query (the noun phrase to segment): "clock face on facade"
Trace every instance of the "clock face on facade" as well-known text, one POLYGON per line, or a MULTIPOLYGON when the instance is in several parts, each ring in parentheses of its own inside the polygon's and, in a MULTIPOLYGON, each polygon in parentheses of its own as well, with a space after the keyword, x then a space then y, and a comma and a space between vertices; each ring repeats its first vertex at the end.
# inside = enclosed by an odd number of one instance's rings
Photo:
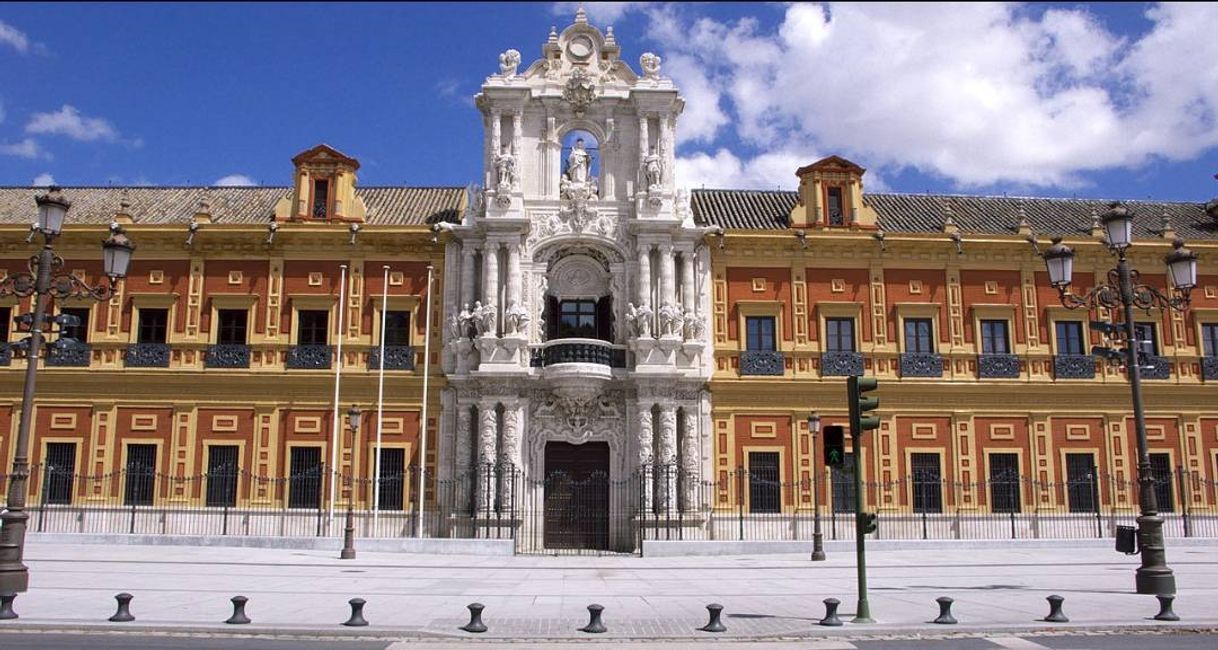
POLYGON ((572 58, 579 59, 587 59, 593 52, 593 44, 590 38, 584 35, 580 35, 573 38, 567 45, 567 51, 572 58))

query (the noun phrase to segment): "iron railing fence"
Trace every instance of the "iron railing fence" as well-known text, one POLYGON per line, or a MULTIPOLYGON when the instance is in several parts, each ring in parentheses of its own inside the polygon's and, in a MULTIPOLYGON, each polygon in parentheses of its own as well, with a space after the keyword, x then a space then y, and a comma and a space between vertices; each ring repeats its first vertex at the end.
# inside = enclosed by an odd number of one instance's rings
MULTIPOLYGON (((779 480, 773 468, 751 472, 745 468, 719 472, 712 480, 699 480, 676 465, 647 466, 616 479, 602 474, 568 476, 558 471, 536 480, 510 465, 483 465, 437 477, 426 474, 422 529, 424 537, 513 539, 518 553, 636 553, 644 540, 812 540, 818 512, 824 540, 854 538, 854 479, 848 471, 829 470, 794 481, 779 480)), ((358 537, 400 538, 418 534, 417 466, 382 475, 379 492, 371 478, 349 476, 323 466, 288 476, 269 477, 234 468, 183 477, 133 468, 108 474, 89 475, 32 466, 29 483, 29 530, 37 532, 276 536, 341 536, 349 498, 358 537)), ((1080 480, 1049 482, 1016 475, 976 483, 947 480, 930 473, 864 483, 868 511, 878 513, 877 539, 1005 539, 1114 537, 1117 525, 1134 525, 1138 512, 1137 483, 1094 471, 1080 480)), ((1218 483, 1182 468, 1153 482, 1168 537, 1218 537, 1218 483)), ((7 494, 8 475, 0 474, 0 495, 7 494)))

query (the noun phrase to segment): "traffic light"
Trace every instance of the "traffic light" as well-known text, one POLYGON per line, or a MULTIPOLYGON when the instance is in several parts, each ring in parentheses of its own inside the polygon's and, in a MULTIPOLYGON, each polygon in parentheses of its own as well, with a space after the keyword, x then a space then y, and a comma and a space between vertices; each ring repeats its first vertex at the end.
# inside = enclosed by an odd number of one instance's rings
POLYGON ((875 533, 878 527, 878 517, 877 513, 862 512, 858 514, 858 524, 860 529, 863 534, 868 534, 875 533))
POLYGON ((837 425, 824 426, 824 464, 830 467, 839 468, 843 466, 845 461, 844 444, 844 438, 845 432, 844 427, 837 425))
POLYGON ((876 389, 879 381, 873 377, 867 377, 849 376, 848 381, 848 395, 852 435, 861 435, 865 431, 879 428, 880 422, 879 417, 875 415, 865 415, 865 413, 878 408, 880 401, 878 397, 866 397, 862 394, 876 389))

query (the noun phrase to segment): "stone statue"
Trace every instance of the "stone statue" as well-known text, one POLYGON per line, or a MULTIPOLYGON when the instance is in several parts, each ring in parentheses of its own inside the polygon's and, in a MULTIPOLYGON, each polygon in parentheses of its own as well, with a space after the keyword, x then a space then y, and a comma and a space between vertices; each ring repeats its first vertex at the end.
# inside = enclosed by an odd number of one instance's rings
POLYGON ((472 331, 476 331, 475 314, 471 311, 469 303, 465 303, 462 309, 457 316, 459 327, 459 332, 456 337, 458 339, 472 336, 472 331))
POLYGON ((650 52, 646 52, 641 55, 639 62, 645 78, 651 80, 659 80, 662 58, 655 54, 650 52))
POLYGON ((680 337, 682 334, 684 322, 683 314, 680 306, 669 303, 664 303, 659 310, 660 320, 661 336, 673 336, 680 337))
POLYGON ((504 326, 505 334, 512 334, 525 333, 530 319, 527 310, 523 307, 513 302, 506 308, 504 316, 504 326))
POLYGON ((515 185, 516 163, 515 158, 511 153, 507 144, 503 145, 501 153, 497 155, 494 162, 496 171, 496 188, 499 193, 504 194, 509 193, 515 185))
POLYGON ((646 187, 651 191, 659 190, 662 184, 662 171, 661 160, 654 147, 652 147, 643 162, 643 167, 645 178, 646 187))
POLYGON ((491 302, 481 308, 480 318, 481 328, 480 333, 483 334, 495 335, 497 318, 495 305, 491 302))
POLYGON ((516 49, 509 49, 499 55, 499 67, 500 75, 509 79, 517 75, 517 69, 521 62, 521 55, 516 49))
POLYGON ((652 333, 652 318, 654 313, 648 305, 644 304, 637 307, 636 317, 635 321, 639 338, 653 338, 652 333))
POLYGON ((456 314, 449 317, 448 324, 450 335, 452 340, 459 340, 463 338, 464 334, 464 327, 459 314, 456 314))
POLYGON ((628 302, 625 317, 625 321, 628 338, 635 338, 639 336, 638 311, 632 302, 628 302))
POLYGON ((685 321, 685 336, 686 340, 701 341, 705 333, 705 321, 699 316, 689 315, 685 321))
POLYGON ((583 138, 578 137, 567 159, 567 165, 566 178, 573 183, 587 183, 589 178, 589 173, 591 160, 590 155, 585 148, 583 138))

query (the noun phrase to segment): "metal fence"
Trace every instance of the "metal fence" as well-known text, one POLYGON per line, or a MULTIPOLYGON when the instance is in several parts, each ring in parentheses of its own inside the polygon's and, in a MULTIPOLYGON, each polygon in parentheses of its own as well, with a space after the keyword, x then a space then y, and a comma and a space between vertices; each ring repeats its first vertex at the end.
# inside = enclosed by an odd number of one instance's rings
MULTIPOLYGON (((713 481, 693 480, 677 466, 648 466, 616 479, 602 473, 571 476, 555 471, 536 481, 508 464, 465 469, 441 480, 425 475, 426 505, 420 523, 417 505, 418 467, 383 475, 379 487, 370 479, 333 472, 324 466, 282 477, 264 477, 237 468, 192 476, 174 476, 137 468, 95 476, 31 467, 28 529, 38 532, 242 536, 341 536, 348 506, 351 510, 357 537, 414 537, 420 530, 425 537, 513 539, 518 553, 638 553, 644 540, 811 540, 818 516, 824 540, 854 538, 854 482, 851 473, 828 471, 793 482, 777 480, 773 469, 751 472, 743 468, 719 473, 713 481)), ((879 513, 877 539, 1011 539, 1112 537, 1118 525, 1133 525, 1137 514, 1137 484, 1092 471, 1083 481, 1043 482, 1020 476, 972 483, 944 480, 933 474, 915 474, 891 481, 864 483, 868 511, 879 513)), ((1168 537, 1218 537, 1218 485, 1179 468, 1153 482, 1168 537)), ((6 492, 8 476, 0 474, 0 489, 6 492)))

